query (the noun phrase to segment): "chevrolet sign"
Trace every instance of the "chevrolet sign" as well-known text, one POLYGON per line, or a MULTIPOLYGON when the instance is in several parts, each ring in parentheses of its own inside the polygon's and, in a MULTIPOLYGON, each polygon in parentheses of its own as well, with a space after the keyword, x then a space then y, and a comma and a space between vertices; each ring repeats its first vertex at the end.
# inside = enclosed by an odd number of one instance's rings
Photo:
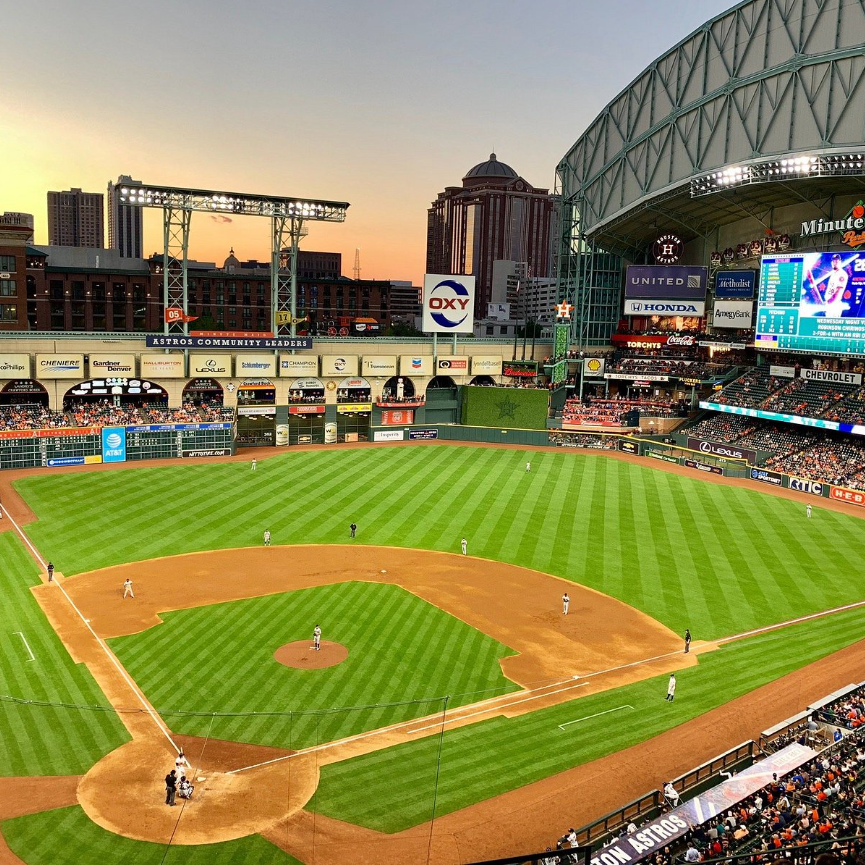
POLYGON ((669 315, 703 317, 705 313, 705 301, 640 300, 632 299, 625 299, 624 315, 669 315))

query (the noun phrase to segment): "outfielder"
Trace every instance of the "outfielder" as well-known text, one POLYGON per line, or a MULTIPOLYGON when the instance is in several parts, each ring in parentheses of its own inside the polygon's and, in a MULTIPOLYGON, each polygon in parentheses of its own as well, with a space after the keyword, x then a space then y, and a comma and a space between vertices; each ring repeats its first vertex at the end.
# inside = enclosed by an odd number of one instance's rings
POLYGON ((530 461, 527 461, 526 464, 526 470, 525 468, 526 473, 529 473, 531 470, 531 465, 530 461))
POLYGON ((252 471, 256 471, 257 466, 257 462, 256 458, 253 458, 251 464, 251 469, 252 471))
POLYGON ((317 651, 320 651, 321 629, 319 625, 316 625, 313 632, 313 638, 314 644, 313 648, 317 651))
POLYGON ((810 519, 811 517, 812 507, 810 503, 806 506, 806 510, 807 518, 810 519))
POLYGON ((463 555, 467 555, 467 542, 466 538, 462 538, 461 543, 461 550, 463 555))
POLYGON ((264 535, 264 545, 266 546, 270 546, 271 538, 271 533, 269 530, 265 530, 264 535))

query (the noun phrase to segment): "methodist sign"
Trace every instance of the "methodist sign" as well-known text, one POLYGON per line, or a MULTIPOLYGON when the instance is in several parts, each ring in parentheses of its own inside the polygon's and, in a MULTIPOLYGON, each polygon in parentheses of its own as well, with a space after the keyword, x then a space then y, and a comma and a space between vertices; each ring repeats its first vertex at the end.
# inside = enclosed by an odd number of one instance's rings
POLYGON ((741 270, 739 271, 726 271, 718 272, 715 277, 715 297, 720 298, 752 298, 756 285, 756 270, 741 270))
POLYGON ((474 324, 475 276, 426 274, 424 278, 421 330, 428 333, 472 333, 474 324))

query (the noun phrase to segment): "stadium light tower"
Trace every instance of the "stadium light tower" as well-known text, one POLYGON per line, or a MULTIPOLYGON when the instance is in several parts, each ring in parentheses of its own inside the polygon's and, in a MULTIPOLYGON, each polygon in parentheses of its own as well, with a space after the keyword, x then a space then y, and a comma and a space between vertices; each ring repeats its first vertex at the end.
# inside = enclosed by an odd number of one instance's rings
MULTIPOLYGON (((163 209, 164 240, 163 283, 165 309, 181 309, 184 320, 188 315, 188 247, 191 216, 194 211, 216 214, 247 215, 270 218, 272 227, 271 286, 271 328, 275 336, 296 335, 297 315, 297 270, 298 244, 307 232, 306 223, 310 221, 341 222, 345 220, 349 203, 198 189, 143 184, 120 188, 120 203, 140 207, 158 207, 163 209), (280 255, 285 245, 290 248, 288 268, 281 267, 280 255)), ((164 334, 188 334, 187 320, 168 321, 166 316, 164 334)))

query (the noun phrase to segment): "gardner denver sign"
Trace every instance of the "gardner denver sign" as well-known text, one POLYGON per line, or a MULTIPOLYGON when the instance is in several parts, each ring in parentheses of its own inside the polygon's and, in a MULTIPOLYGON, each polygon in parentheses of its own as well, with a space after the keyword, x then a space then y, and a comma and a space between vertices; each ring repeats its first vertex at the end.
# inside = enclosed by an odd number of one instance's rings
POLYGON ((756 452, 750 449, 740 448, 730 444, 703 440, 692 438, 688 438, 687 447, 692 450, 696 450, 702 453, 725 458, 736 459, 744 459, 751 463, 756 463, 756 452))

